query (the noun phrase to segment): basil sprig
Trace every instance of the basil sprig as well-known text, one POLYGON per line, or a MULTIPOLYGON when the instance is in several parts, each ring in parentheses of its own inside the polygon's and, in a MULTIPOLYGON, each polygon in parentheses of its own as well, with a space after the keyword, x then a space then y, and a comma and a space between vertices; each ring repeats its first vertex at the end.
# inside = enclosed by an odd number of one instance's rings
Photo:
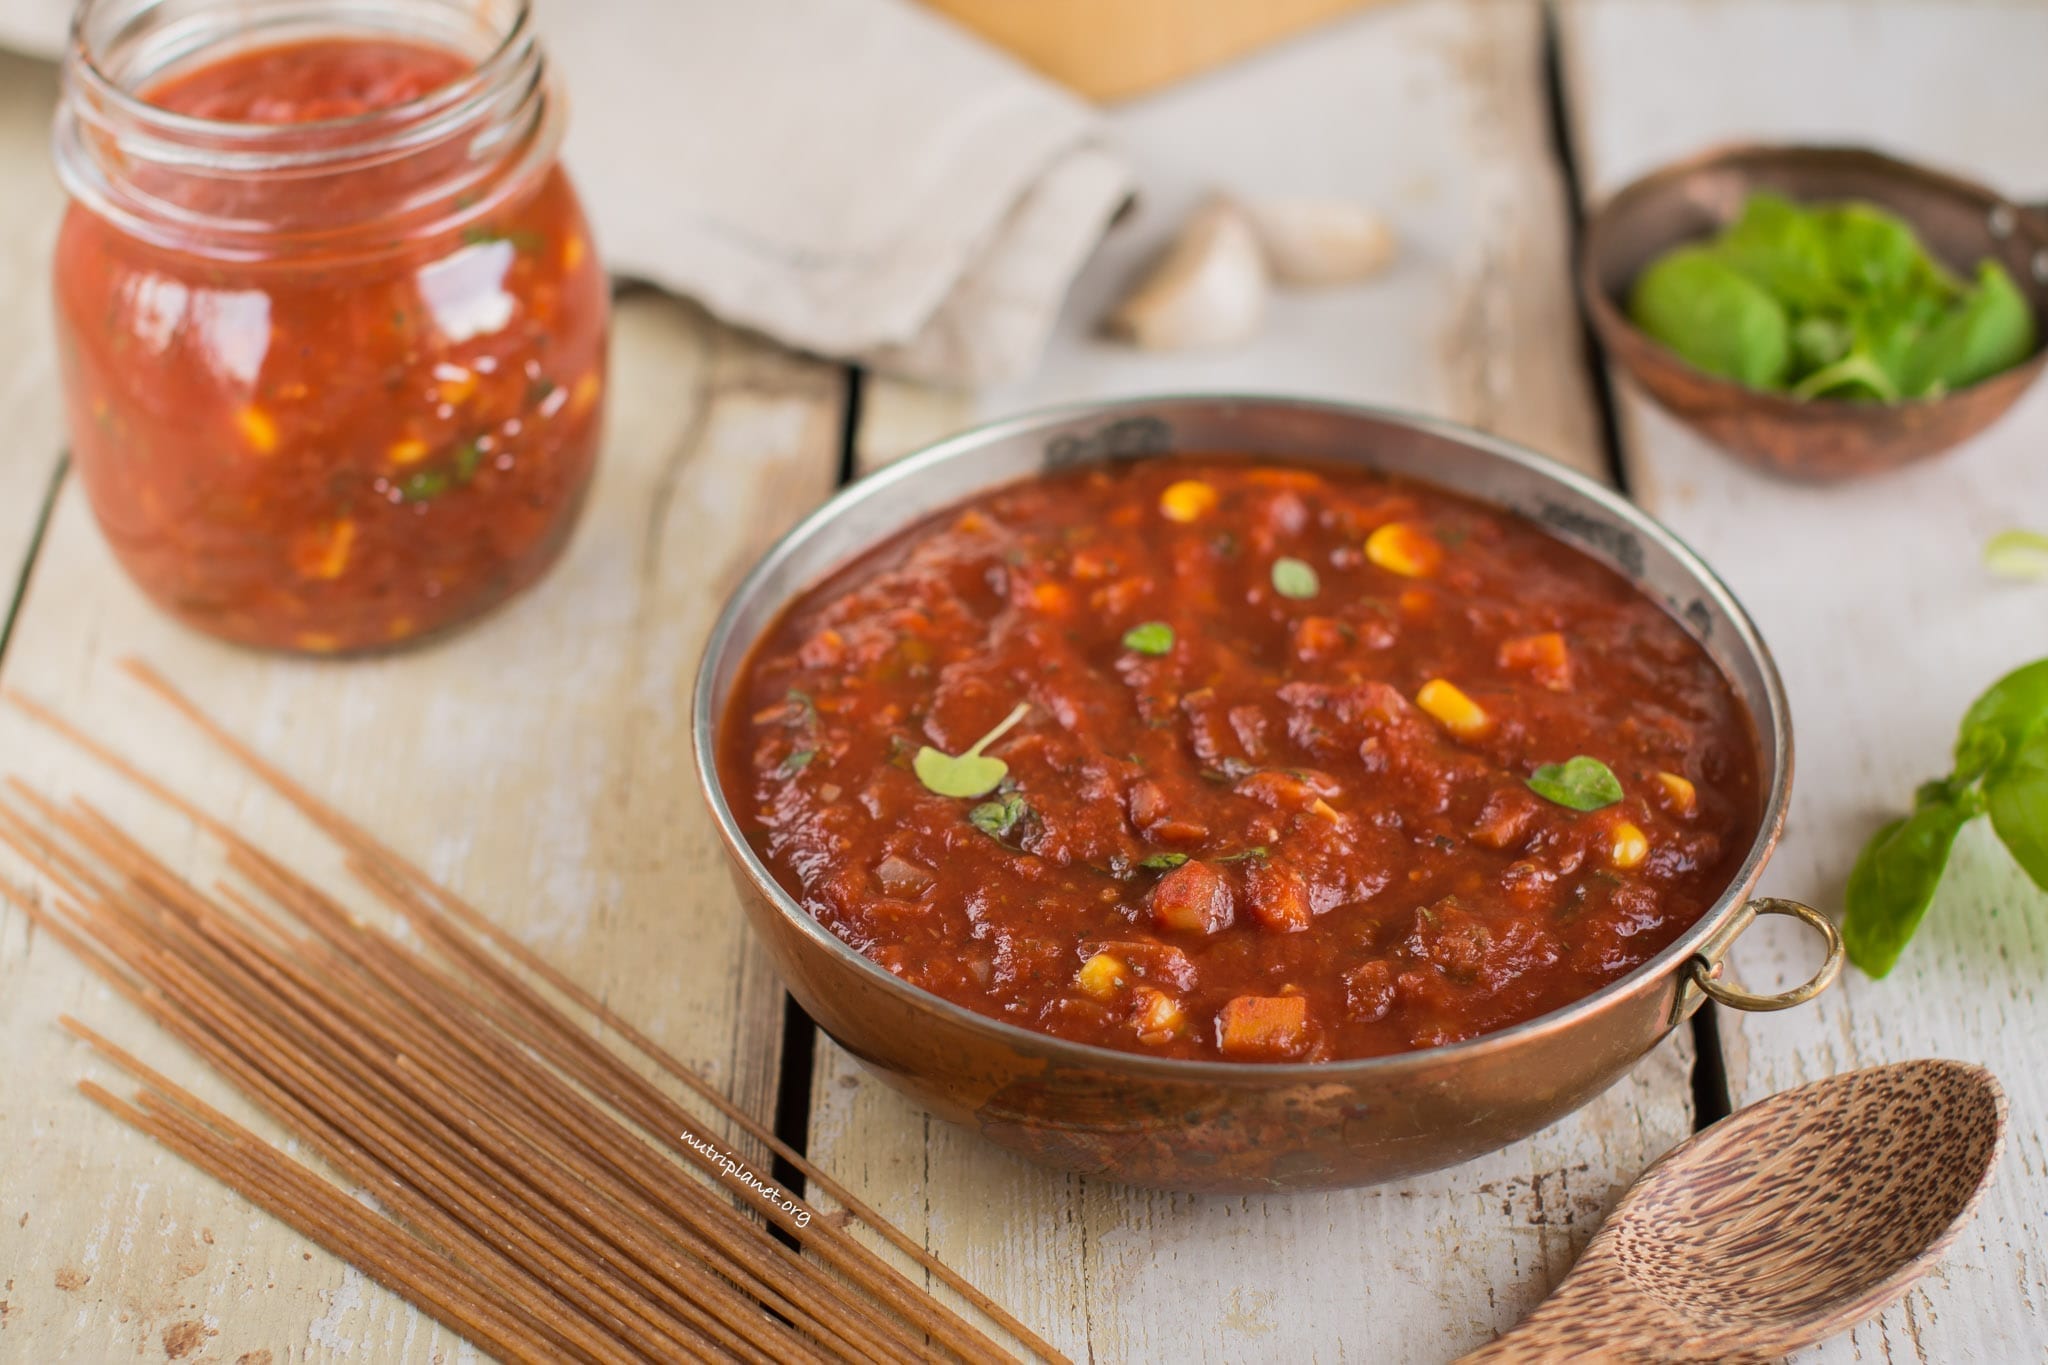
POLYGON ((1977 699, 1960 723, 1952 774, 1921 785, 1911 812, 1882 825, 1862 851, 1851 872, 1845 894, 1844 942, 1851 960, 1873 978, 1891 971, 1932 901, 1960 829, 1980 814, 1989 814, 1996 835, 2035 884, 2048 891, 2048 658, 2008 673, 1977 699))

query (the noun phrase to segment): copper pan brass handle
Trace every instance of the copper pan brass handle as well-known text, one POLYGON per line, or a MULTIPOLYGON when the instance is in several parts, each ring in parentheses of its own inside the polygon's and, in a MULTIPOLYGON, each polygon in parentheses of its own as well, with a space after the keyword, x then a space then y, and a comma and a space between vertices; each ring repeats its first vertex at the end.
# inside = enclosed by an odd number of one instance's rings
POLYGON ((1840 974, 1846 952, 1837 926, 1822 913, 1802 903, 1786 899, 1766 898, 1746 902, 1726 925, 1704 942, 1685 965, 1673 1021, 1689 1016, 1704 997, 1744 1011, 1776 1011, 1806 1003, 1824 992, 1840 974), (1759 916, 1773 914, 1797 918, 1822 935, 1826 946, 1825 961, 1809 980, 1786 991, 1769 994, 1754 993, 1720 980, 1721 965, 1733 944, 1759 916))

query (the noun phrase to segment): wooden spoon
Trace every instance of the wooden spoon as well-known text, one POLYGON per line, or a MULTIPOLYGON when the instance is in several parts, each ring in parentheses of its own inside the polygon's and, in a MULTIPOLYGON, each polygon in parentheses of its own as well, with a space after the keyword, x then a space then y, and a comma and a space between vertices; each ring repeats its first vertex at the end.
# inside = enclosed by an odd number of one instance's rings
POLYGON ((1845 1330, 1893 1302, 1937 1261, 1972 1214, 1995 1170, 2006 1120, 2006 1099, 1991 1073, 1958 1061, 1922 1060, 1853 1071, 1772 1096, 1721 1121, 1665 1154, 1628 1190, 1562 1284, 1525 1321, 1463 1362, 1769 1360, 1845 1330))

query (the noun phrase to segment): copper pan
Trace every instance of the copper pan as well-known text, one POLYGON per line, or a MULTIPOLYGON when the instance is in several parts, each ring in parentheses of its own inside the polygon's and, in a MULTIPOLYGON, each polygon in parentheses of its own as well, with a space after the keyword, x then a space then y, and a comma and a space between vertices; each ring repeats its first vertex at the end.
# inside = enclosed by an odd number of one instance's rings
POLYGON ((1610 197, 1588 219, 1579 256, 1579 283, 1594 329, 1607 354, 1663 407, 1716 445, 1769 472, 1805 481, 1832 481, 1881 472, 1953 447, 1977 435, 2005 413, 2048 364, 2048 206, 2028 209, 1979 184, 1865 149, 1743 145, 1709 151, 1646 175, 1610 197), (1638 272, 1672 246, 1711 235, 1738 215, 1750 192, 1769 190, 1799 201, 1863 200, 1896 213, 1913 225, 1932 254, 1962 272, 1988 256, 2001 262, 2032 303, 2045 347, 2020 366, 1943 397, 1890 404, 1801 399, 1760 391, 1699 371, 1634 327, 1621 304, 1638 272))
POLYGON ((749 920, 797 1002, 845 1049, 923 1108, 1045 1165, 1137 1184, 1198 1191, 1322 1188, 1379 1182, 1460 1162, 1536 1131, 1586 1102, 1620 1078, 1708 996, 1742 1009, 1778 1009, 1813 998, 1840 969, 1840 939, 1826 919, 1803 905, 1749 899, 1783 824, 1791 773, 1790 717, 1775 666, 1746 614, 1708 567, 1659 525, 1616 494, 1547 459, 1465 427, 1361 407, 1288 399, 1211 396, 1135 400, 1075 406, 992 424, 935 445, 847 488, 788 534, 741 583, 715 626, 698 679, 693 725, 698 772, 749 920), (1764 797, 1758 832, 1725 890, 1703 917, 1650 962, 1580 1001, 1529 1022, 1443 1048, 1360 1060, 1272 1065, 1152 1058, 1049 1037, 973 1012, 915 988, 840 941, 794 902, 749 847, 716 772, 716 735, 746 656, 789 601, 850 560, 925 516, 988 489, 1078 464, 1219 449, 1351 463, 1420 477, 1523 515, 1621 572, 1686 626, 1723 669, 1753 718, 1764 797), (1720 961, 1758 913, 1795 914, 1827 941, 1828 959, 1812 981, 1782 995, 1754 996, 1718 979, 1720 961))

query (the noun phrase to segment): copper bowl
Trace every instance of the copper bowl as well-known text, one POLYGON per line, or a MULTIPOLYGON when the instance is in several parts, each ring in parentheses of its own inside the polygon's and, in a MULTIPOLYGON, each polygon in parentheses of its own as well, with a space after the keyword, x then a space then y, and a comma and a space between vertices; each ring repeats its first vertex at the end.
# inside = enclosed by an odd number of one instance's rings
POLYGON ((693 725, 699 779, 717 822, 746 912, 792 994, 829 1035, 918 1105, 1029 1158, 1064 1170, 1192 1192, 1342 1187, 1383 1181, 1463 1161, 1531 1133, 1590 1100, 1626 1072, 1709 995, 1743 1008, 1779 1008, 1817 995, 1839 966, 1840 944, 1827 920, 1805 907, 1747 899, 1782 828, 1791 769, 1789 718, 1777 671, 1748 617, 1713 573, 1670 534, 1612 492, 1531 452, 1451 424, 1343 405, 1247 397, 1186 397, 1083 405, 997 423, 942 442, 846 489, 788 534, 742 582, 715 626, 698 681, 693 725), (1702 919, 1649 963, 1587 998, 1538 1019, 1449 1047, 1362 1060, 1272 1065, 1153 1058, 1071 1042, 982 1016, 909 985, 834 937, 787 895, 745 841, 716 774, 716 737, 736 680, 752 646, 790 601, 846 562, 932 512, 999 485, 1075 464, 1217 450, 1343 461, 1416 476, 1520 513, 1620 571, 1679 619, 1721 665, 1753 715, 1766 798, 1758 833, 1730 884, 1702 919), (1812 982, 1781 996, 1753 997, 1716 979, 1723 953, 1757 913, 1798 913, 1829 937, 1829 962, 1812 982))
POLYGON ((1579 284, 1593 327, 1608 356, 1666 410, 1722 448, 1771 473, 1806 481, 1832 481, 1880 472, 1948 449, 1978 434, 2005 413, 2048 364, 2048 210, 2028 210, 1977 184, 1867 150, 1853 148, 1738 146, 1704 153, 1640 178, 1608 199, 1587 221, 1579 258, 1579 284), (2001 262, 2032 304, 2044 346, 2021 365, 1945 396, 1888 404, 1799 399, 1759 390, 1698 370, 1632 325, 1624 310, 1625 295, 1640 271, 1667 249, 1712 235, 1738 216, 1751 191, 1773 191, 1798 201, 1863 200, 1893 212, 1912 224, 1933 256, 1962 271, 1988 256, 2001 262))

